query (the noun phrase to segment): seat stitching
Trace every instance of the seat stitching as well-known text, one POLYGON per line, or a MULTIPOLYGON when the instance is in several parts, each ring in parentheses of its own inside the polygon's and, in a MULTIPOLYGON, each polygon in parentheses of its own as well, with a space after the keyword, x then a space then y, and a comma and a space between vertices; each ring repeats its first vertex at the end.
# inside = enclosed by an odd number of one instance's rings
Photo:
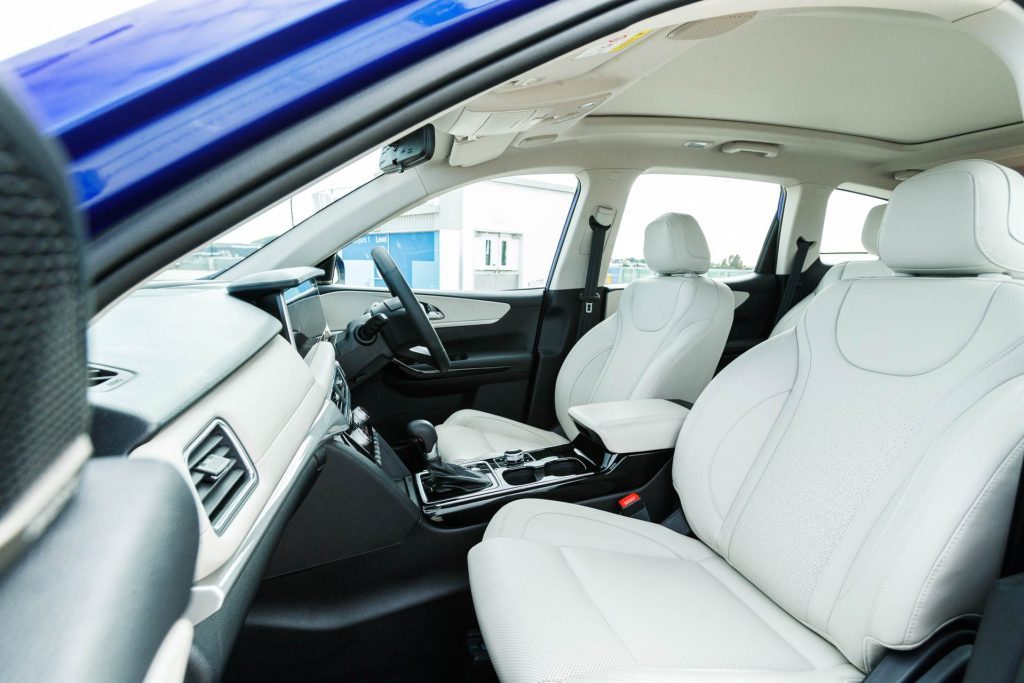
MULTIPOLYGON (((900 498, 893 509, 898 509, 906 498, 908 485, 918 477, 931 449, 936 442, 948 429, 947 426, 934 439, 922 448, 917 462, 903 484, 896 489, 886 502, 877 516, 872 528, 876 527, 880 519, 895 499, 900 498)), ((866 550, 867 536, 862 541, 840 585, 840 590, 826 618, 826 624, 830 624, 839 602, 852 590, 851 573, 866 550)), ((955 393, 956 389, 968 382, 989 366, 990 362, 965 379, 936 402, 934 410, 955 393)), ((876 537, 882 539, 896 519, 896 514, 890 514, 884 522, 883 527, 876 537)), ((968 406, 952 418, 951 424, 959 420, 969 411, 972 406, 968 406)), ((1022 376, 1016 376, 998 385, 985 394, 986 396, 1005 384, 1022 376)), ((883 582, 888 580, 888 576, 892 570, 891 565, 885 575, 883 582)), ((876 540, 871 547, 876 548, 881 540, 876 540)), ((1013 346, 1020 346, 1020 341, 1013 346)), ((1020 396, 1021 391, 1013 396, 1020 396)), ((874 599, 878 599, 877 593, 874 599)))
MULTIPOLYGON (((992 366, 1004 360, 1024 344, 1024 336, 1011 344, 1002 352, 990 359, 971 373, 963 378, 934 403, 930 415, 934 413, 946 400, 958 393, 960 389, 992 366)), ((914 471, 918 471, 928 452, 934 442, 929 442, 922 450, 919 460, 919 464, 915 466, 914 471)), ((996 389, 1015 379, 1021 375, 1011 377, 986 392, 986 396, 996 389)), ((972 406, 967 406, 953 418, 953 422, 958 421, 972 406)), ((851 589, 845 588, 839 595, 837 600, 845 596, 851 589)), ((893 493, 891 500, 901 493, 902 487, 893 493)), ((849 574, 843 579, 843 586, 849 581, 849 574)), ((926 418, 915 435, 920 432, 928 418, 926 418)), ((884 523, 887 528, 891 523, 891 518, 884 523)), ((857 558, 864 551, 862 549, 857 551, 857 558)), ((946 431, 944 428, 936 438, 946 431)), ((915 474, 907 478, 912 479, 915 474)))
POLYGON ((625 650, 638 666, 640 666, 640 661, 622 637, 616 630, 609 621, 607 617, 598 605, 591 597, 590 593, 577 573, 572 562, 565 553, 563 547, 558 547, 559 551, 563 559, 570 571, 569 572, 580 588, 584 596, 601 618, 611 632, 620 642, 625 650))
MULTIPOLYGON (((479 416, 474 416, 470 419, 477 421, 491 422, 496 424, 515 429, 520 432, 546 441, 554 445, 560 445, 562 442, 550 439, 539 429, 513 421, 506 421, 500 418, 489 417, 483 415, 479 416)), ((496 431, 489 431, 484 428, 473 427, 466 423, 467 428, 475 429, 483 434, 492 434, 501 435, 496 431)))
MULTIPOLYGON (((611 363, 614 352, 620 341, 622 332, 624 313, 628 308, 624 309, 620 305, 620 309, 615 317, 616 321, 615 332, 612 343, 608 348, 609 353, 606 359, 599 375, 593 385, 585 403, 592 403, 594 397, 598 391, 611 363)), ((577 381, 573 386, 574 390, 582 374, 577 377, 577 381)), ((569 402, 572 403, 572 393, 569 397, 569 402)))
MULTIPOLYGON (((568 402, 572 404, 572 397, 584 374, 591 364, 595 363, 599 357, 612 350, 614 346, 608 346, 601 349, 597 352, 586 362, 570 388, 568 394, 568 402)), ((601 375, 599 375, 599 381, 607 367, 609 358, 605 358, 601 375)), ((581 405, 591 402, 593 391, 590 396, 583 403, 574 405, 581 405)), ((571 405, 567 407, 574 407, 571 405)))
MULTIPOLYGON (((940 404, 952 395, 962 386, 969 382, 993 365, 1004 359, 1024 344, 1024 337, 1022 337, 997 356, 994 357, 960 382, 943 396, 936 404, 940 404)), ((899 557, 899 553, 894 553, 888 564, 883 578, 876 587, 873 599, 873 605, 866 622, 867 626, 866 630, 870 631, 871 627, 884 584, 887 583, 899 557)), ((923 449, 917 469, 919 469, 926 458, 934 442, 934 441, 923 449)), ((969 406, 955 417, 959 420, 969 409, 969 406)), ((1020 375, 1010 378, 1005 381, 1011 381, 1020 375)), ((1005 383, 992 388, 989 393, 1005 383)), ((847 590, 842 595, 846 595, 847 590)))
MULTIPOLYGON (((561 512, 541 511, 533 514, 523 522, 523 528, 521 538, 525 540, 533 540, 531 539, 526 539, 527 530, 530 524, 540 517, 546 515, 567 517, 579 519, 590 522, 625 531, 642 539, 648 540, 654 544, 661 547, 678 559, 684 561, 694 561, 684 557, 659 540, 631 529, 581 515, 577 515, 561 512)), ((549 544, 559 548, 566 547, 589 547, 584 545, 561 545, 549 544)), ((708 548, 708 553, 712 553, 708 548)))
POLYGON ((974 331, 967 337, 962 345, 945 360, 938 365, 918 373, 908 374, 900 374, 868 368, 852 361, 843 350, 838 331, 838 324, 848 296, 854 284, 867 281, 878 280, 876 277, 868 279, 854 279, 848 280, 851 284, 839 308, 836 320, 835 331, 836 347, 841 357, 851 366, 863 371, 891 377, 916 377, 935 372, 948 365, 964 352, 975 338, 987 318, 996 294, 1002 285, 998 284, 993 288, 985 308, 977 322, 974 331))
MULTIPOLYGON (((759 401, 738 417, 721 438, 715 447, 711 457, 708 462, 706 482, 709 499, 718 517, 720 523, 724 518, 711 490, 711 472, 713 465, 716 460, 724 442, 728 437, 737 427, 741 421, 753 411, 772 399, 778 396, 790 393, 793 389, 791 388, 770 395, 759 401)), ((770 429, 762 443, 762 447, 770 435, 770 429)))
POLYGON ((904 633, 904 642, 909 638, 922 610, 924 603, 932 588, 935 578, 954 547, 962 536, 965 529, 973 518, 984 499, 990 494, 998 479, 1004 471, 1021 451, 1024 444, 1023 438, 1015 446, 988 480, 985 487, 972 502, 971 507, 964 517, 936 560, 919 592, 918 596, 915 602, 915 607, 904 633))
MULTIPOLYGON (((779 413, 779 419, 785 413, 790 402, 795 400, 796 404, 790 413, 786 424, 781 429, 773 449, 770 453, 766 451, 766 445, 773 435, 774 429, 770 431, 753 462, 754 467, 762 458, 766 462, 755 480, 749 479, 755 467, 749 468, 740 489, 741 494, 750 480, 750 490, 736 514, 728 542, 728 547, 724 548, 723 557, 728 553, 736 530, 739 526, 747 506, 758 488, 765 473, 769 468, 793 423, 795 417, 803 400, 808 379, 811 373, 812 355, 809 340, 805 345, 807 371, 798 394, 797 385, 800 380, 801 354, 800 333, 806 334, 806 314, 793 330, 797 345, 796 376, 789 390, 790 394, 779 413)), ((726 518, 732 515, 738 501, 734 500, 727 513, 726 518)), ((777 418, 775 426, 780 422, 777 418)))
MULTIPOLYGON (((721 586, 741 604, 746 608, 748 612, 764 625, 767 629, 776 635, 783 642, 807 665, 810 670, 818 670, 804 655, 801 651, 782 634, 756 612, 752 606, 705 566, 705 562, 713 558, 705 558, 694 561, 703 571, 721 586)), ((802 625, 804 624, 780 607, 779 609, 802 625)), ((776 669, 774 670, 780 671, 783 669, 776 669)), ((759 590, 755 585, 754 589, 759 590)))

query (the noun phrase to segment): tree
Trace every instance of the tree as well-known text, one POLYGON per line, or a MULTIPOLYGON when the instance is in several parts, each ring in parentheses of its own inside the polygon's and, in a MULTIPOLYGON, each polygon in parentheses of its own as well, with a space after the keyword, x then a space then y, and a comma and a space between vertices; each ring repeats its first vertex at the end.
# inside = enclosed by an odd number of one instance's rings
POLYGON ((712 263, 710 267, 722 269, 741 270, 746 269, 741 256, 737 254, 732 254, 718 263, 712 263))

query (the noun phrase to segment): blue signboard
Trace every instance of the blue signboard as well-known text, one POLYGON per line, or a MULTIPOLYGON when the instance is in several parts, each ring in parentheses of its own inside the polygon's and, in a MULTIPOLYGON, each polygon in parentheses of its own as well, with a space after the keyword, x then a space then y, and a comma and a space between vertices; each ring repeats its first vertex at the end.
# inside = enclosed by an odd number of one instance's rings
MULTIPOLYGON (((346 267, 346 272, 350 272, 350 267, 357 262, 370 262, 370 252, 374 247, 381 246, 387 249, 412 288, 438 289, 440 272, 438 235, 436 231, 399 233, 369 233, 355 240, 342 249, 341 255, 346 267)), ((384 283, 377 271, 373 267, 373 286, 383 287, 384 283)), ((347 282, 347 284, 363 284, 356 282, 347 282)))

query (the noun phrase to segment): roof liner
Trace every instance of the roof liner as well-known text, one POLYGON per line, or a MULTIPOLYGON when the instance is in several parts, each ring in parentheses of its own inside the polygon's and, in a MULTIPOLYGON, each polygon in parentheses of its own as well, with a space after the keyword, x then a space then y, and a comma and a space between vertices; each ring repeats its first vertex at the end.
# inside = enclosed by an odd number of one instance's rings
POLYGON ((900 143, 918 143, 1016 123, 1022 119, 1016 86, 1006 65, 984 44, 948 23, 924 20, 922 16, 899 12, 808 12, 799 14, 759 13, 753 20, 723 34, 697 41, 672 41, 663 34, 650 36, 651 40, 678 42, 680 53, 600 106, 595 115, 666 116, 756 122, 856 135, 900 143))

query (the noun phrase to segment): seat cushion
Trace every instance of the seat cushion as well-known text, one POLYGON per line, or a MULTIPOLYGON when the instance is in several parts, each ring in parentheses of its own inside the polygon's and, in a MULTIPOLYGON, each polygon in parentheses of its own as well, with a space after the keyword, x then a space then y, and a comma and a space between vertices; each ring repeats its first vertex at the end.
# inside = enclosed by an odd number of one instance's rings
POLYGON ((438 453, 447 462, 468 462, 478 460, 511 449, 540 449, 567 443, 566 439, 557 434, 506 418, 484 412, 469 409, 457 411, 436 428, 438 440, 438 453))
POLYGON ((791 681, 860 681, 864 675, 846 661, 836 649, 779 608, 701 542, 652 523, 553 501, 523 500, 506 505, 493 519, 482 541, 468 556, 474 603, 488 647, 501 681, 791 681))

